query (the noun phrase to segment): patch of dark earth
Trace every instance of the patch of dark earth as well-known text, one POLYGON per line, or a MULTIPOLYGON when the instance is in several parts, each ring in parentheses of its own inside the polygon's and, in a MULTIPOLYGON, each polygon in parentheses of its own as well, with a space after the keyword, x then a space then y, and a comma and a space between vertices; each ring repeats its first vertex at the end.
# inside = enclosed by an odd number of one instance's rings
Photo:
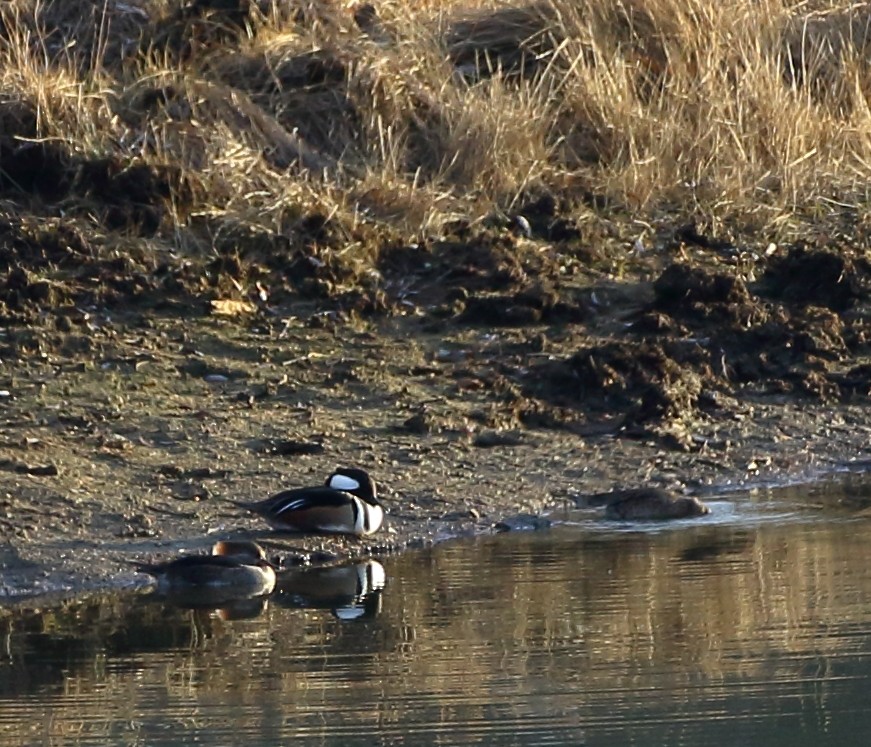
MULTIPOLYGON (((378 224, 345 225, 323 214, 293 215, 273 233, 191 219, 187 253, 173 250, 161 226, 164 187, 174 175, 126 171, 122 164, 76 163, 72 183, 58 183, 59 195, 42 195, 44 212, 0 213, 0 532, 3 542, 0 600, 144 585, 129 563, 207 548, 216 538, 253 537, 286 565, 390 553, 447 539, 545 525, 535 520, 584 495, 651 485, 703 497, 723 490, 807 479, 869 463, 869 261, 859 240, 780 246, 768 251, 712 239, 684 225, 662 230, 650 249, 638 252, 621 232, 592 232, 553 200, 530 200, 514 215, 448 226, 441 236, 406 239, 378 224), (286 487, 320 483, 338 465, 362 466, 374 475, 389 510, 386 528, 371 540, 277 535, 226 499, 256 500, 286 487), (56 214, 44 205, 74 193, 104 208, 56 214), (127 178, 143 182, 143 190, 119 188, 127 178)), ((838 510, 864 511, 860 500, 838 510)))

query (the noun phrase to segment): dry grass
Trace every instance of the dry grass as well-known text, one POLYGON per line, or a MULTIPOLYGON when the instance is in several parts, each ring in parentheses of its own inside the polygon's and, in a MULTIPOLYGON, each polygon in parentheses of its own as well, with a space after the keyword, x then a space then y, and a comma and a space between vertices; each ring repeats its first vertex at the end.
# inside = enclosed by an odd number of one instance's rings
MULTIPOLYGON (((133 164, 179 169, 170 209, 162 215, 160 236, 194 246, 197 240, 182 235, 203 216, 280 231, 290 217, 315 211, 350 221, 380 221, 402 232, 431 232, 458 215, 473 218, 515 206, 525 194, 549 190, 573 204, 606 204, 646 220, 676 213, 784 232, 801 219, 838 219, 866 207, 871 166, 871 76, 868 61, 870 4, 779 0, 547 0, 495 3, 475 0, 383 1, 372 10, 342 2, 237 2, 238 10, 215 10, 232 2, 145 0, 24 0, 0 5, 0 193, 10 211, 39 191, 37 183, 21 190, 9 157, 49 143, 69 162, 107 157, 123 168, 133 164)), ((38 210, 58 210, 44 194, 38 210)))

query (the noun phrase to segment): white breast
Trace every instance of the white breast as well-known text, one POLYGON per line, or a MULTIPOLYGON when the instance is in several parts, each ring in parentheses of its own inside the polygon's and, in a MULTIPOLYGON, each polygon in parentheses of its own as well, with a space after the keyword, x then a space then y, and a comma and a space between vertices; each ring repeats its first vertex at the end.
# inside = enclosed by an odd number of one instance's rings
POLYGON ((355 528, 356 533, 363 536, 374 534, 382 526, 384 515, 383 509, 379 506, 374 506, 358 500, 356 515, 355 528))

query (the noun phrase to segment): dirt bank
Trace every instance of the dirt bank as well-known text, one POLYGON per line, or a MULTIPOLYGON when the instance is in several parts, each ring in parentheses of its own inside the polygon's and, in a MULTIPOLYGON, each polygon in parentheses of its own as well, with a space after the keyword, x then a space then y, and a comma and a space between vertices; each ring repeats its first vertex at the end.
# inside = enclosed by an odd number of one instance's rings
POLYGON ((801 245, 763 250, 710 246, 684 225, 646 246, 602 251, 570 227, 570 216, 553 215, 545 231, 561 222, 561 239, 515 229, 540 217, 529 207, 501 226, 466 227, 431 243, 374 245, 378 272, 367 280, 342 267, 340 250, 333 264, 285 257, 285 242, 275 241, 274 265, 309 268, 291 275, 297 294, 270 296, 286 270, 269 270, 268 242, 258 238, 263 297, 227 299, 208 287, 210 266, 189 269, 185 283, 161 266, 131 272, 130 257, 116 266, 79 250, 73 272, 55 254, 41 266, 38 253, 72 244, 43 226, 38 242, 22 224, 4 228, 2 416, 2 516, 4 596, 141 583, 128 569, 128 561, 206 546, 217 537, 253 535, 288 564, 391 551, 452 536, 490 532, 498 521, 521 512, 542 513, 577 494, 652 484, 704 495, 722 488, 815 476, 868 457, 868 263, 859 252, 801 245), (339 464, 361 465, 375 475, 390 511, 387 527, 373 542, 282 538, 222 499, 262 497, 282 487, 316 483, 339 464))
POLYGON ((745 1, 703 15, 672 0, 641 6, 544 0, 496 8, 481 2, 362 3, 145 0, 103 3, 0 3, 0 598, 143 583, 128 562, 207 547, 215 538, 251 534, 288 564, 394 550, 483 531, 519 513, 540 514, 580 494, 653 484, 703 495, 736 485, 809 478, 868 459, 870 379, 866 108, 855 102, 867 13, 855 5, 821 16, 801 5, 776 11, 745 1), (377 479, 390 512, 386 529, 372 542, 277 537, 223 499, 257 499, 285 487, 321 482, 338 465, 362 465, 377 479))

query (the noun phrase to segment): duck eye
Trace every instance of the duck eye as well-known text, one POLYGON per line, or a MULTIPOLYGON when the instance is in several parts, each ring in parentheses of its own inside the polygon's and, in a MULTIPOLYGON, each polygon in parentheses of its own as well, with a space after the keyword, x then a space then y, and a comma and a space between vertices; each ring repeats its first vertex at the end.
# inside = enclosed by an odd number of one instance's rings
POLYGON ((360 488, 360 483, 352 478, 341 474, 335 474, 330 478, 329 487, 339 490, 350 491, 355 490, 360 488))

